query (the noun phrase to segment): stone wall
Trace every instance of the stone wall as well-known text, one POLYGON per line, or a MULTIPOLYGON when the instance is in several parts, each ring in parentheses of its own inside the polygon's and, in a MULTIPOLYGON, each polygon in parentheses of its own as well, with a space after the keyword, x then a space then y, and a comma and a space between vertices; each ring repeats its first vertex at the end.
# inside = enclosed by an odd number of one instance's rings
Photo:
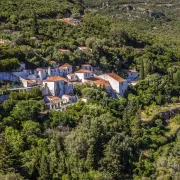
POLYGON ((1 96, 0 97, 0 103, 4 102, 5 100, 9 99, 9 95, 3 95, 1 96))
POLYGON ((0 80, 5 81, 10 81, 15 82, 19 81, 19 78, 17 76, 10 72, 0 72, 0 80))

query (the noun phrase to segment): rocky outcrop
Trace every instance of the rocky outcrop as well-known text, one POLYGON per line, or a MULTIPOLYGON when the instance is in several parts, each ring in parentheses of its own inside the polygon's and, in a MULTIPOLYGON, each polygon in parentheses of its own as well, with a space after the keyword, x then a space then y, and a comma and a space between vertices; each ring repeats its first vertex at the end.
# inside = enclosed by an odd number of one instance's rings
POLYGON ((149 16, 154 18, 158 18, 165 17, 164 13, 160 12, 151 11, 153 12, 149 12, 149 16))
POLYGON ((161 112, 154 117, 153 119, 158 119, 159 118, 163 120, 168 120, 174 117, 175 115, 180 114, 180 108, 174 108, 176 109, 172 109, 164 112, 161 112))
MULTIPOLYGON (((177 107, 177 108, 166 110, 168 111, 161 112, 155 115, 155 116, 151 119, 152 120, 147 122, 153 125, 157 119, 162 119, 164 121, 168 121, 169 120, 178 114, 180 114, 180 107, 177 107)), ((142 121, 144 122, 143 119, 142 121)))

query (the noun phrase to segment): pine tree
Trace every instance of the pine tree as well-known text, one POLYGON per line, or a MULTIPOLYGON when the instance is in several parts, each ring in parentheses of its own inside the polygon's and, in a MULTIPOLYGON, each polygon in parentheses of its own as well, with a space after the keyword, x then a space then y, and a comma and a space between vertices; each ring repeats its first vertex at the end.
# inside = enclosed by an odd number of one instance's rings
POLYGON ((143 60, 141 60, 140 73, 140 78, 142 81, 145 77, 144 72, 144 64, 143 60))
POLYGON ((178 70, 174 75, 173 79, 174 78, 175 85, 176 84, 178 87, 180 84, 180 71, 178 70))

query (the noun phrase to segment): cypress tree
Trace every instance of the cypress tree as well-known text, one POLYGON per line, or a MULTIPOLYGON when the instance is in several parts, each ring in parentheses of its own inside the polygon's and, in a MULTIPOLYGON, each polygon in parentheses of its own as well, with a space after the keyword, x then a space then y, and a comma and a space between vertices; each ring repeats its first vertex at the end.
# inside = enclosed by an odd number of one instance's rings
POLYGON ((33 10, 33 17, 32 28, 32 32, 33 36, 36 36, 38 33, 38 25, 36 12, 33 10))
POLYGON ((141 60, 140 73, 140 78, 142 81, 145 77, 144 72, 144 64, 143 60, 141 60))
POLYGON ((41 157, 39 171, 39 180, 48 180, 49 178, 49 174, 48 165, 49 167, 47 160, 46 156, 45 156, 44 152, 43 152, 41 157))
POLYGON ((174 79, 175 85, 179 86, 180 84, 180 71, 178 70, 174 75, 174 79))

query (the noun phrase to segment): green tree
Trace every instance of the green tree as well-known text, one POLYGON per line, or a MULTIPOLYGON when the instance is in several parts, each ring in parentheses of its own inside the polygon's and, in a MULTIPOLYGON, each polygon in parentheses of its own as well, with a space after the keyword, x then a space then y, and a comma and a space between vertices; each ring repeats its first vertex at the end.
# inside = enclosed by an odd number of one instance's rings
POLYGON ((179 70, 175 73, 174 74, 173 78, 176 85, 179 86, 180 86, 180 70, 179 70))
POLYGON ((33 17, 32 24, 32 32, 33 36, 34 36, 38 35, 39 31, 39 28, 37 19, 37 15, 35 11, 36 10, 33 10, 32 19, 33 17))
POLYGON ((121 133, 122 134, 116 133, 108 143, 104 151, 104 156, 105 156, 101 161, 101 169, 103 172, 104 173, 110 176, 110 179, 116 179, 121 178, 122 180, 126 173, 125 172, 126 170, 127 172, 130 166, 130 162, 129 160, 131 156, 132 151, 131 144, 131 139, 125 136, 125 134, 121 133))
POLYGON ((49 171, 48 167, 49 167, 47 160, 47 158, 45 152, 42 152, 41 159, 40 160, 39 175, 38 180, 49 180, 50 176, 49 175, 49 171))
POLYGON ((145 77, 144 70, 144 62, 142 58, 140 66, 140 78, 142 81, 145 77))

